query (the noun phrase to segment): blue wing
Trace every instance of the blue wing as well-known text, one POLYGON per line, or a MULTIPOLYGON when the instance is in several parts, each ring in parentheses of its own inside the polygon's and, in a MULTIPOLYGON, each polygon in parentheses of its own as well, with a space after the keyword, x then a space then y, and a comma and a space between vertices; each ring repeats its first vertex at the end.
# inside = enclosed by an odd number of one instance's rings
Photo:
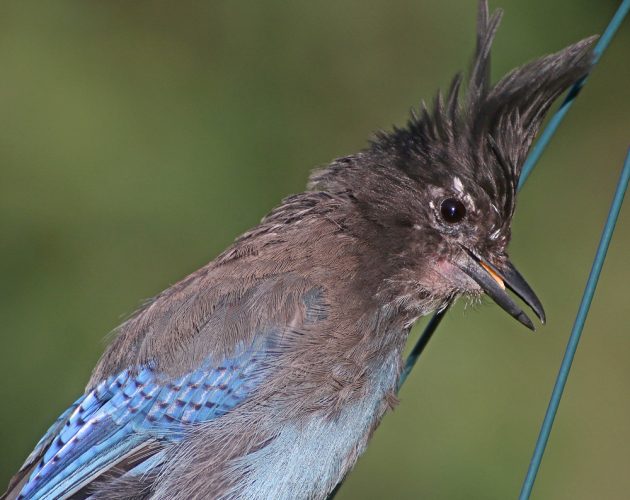
POLYGON ((150 365, 134 371, 126 370, 101 382, 72 405, 49 430, 28 459, 26 465, 33 462, 43 451, 43 456, 32 471, 18 498, 38 499, 68 497, 129 457, 140 452, 144 459, 134 463, 130 473, 142 473, 159 463, 161 443, 180 440, 190 425, 214 419, 229 411, 245 399, 262 377, 259 359, 249 351, 224 361, 219 367, 209 360, 194 371, 174 379, 167 380, 150 365))

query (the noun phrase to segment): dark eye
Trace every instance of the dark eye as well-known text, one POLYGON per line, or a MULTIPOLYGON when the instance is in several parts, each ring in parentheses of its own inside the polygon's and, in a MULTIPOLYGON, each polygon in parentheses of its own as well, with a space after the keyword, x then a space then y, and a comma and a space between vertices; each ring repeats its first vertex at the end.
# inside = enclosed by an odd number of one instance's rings
POLYGON ((440 207, 440 212, 444 220, 448 223, 452 224, 460 222, 464 218, 466 214, 466 208, 464 204, 459 200, 455 198, 448 198, 443 200, 440 207))

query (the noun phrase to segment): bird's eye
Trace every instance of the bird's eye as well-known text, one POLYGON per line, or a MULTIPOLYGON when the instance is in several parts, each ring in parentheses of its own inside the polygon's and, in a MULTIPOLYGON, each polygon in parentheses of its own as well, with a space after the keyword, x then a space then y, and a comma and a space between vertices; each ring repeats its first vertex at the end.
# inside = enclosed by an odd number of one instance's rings
POLYGON ((454 224, 459 222, 465 217, 466 213, 466 208, 464 204, 459 200, 455 198, 448 198, 443 200, 440 207, 440 212, 442 217, 447 223, 454 224))

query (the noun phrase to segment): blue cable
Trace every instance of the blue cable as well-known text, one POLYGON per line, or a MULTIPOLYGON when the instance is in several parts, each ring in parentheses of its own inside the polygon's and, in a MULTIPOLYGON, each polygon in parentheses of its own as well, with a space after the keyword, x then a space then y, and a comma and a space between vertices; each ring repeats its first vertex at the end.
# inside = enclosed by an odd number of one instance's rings
MULTIPOLYGON (((583 78, 572 87, 558 110, 550 120, 544 131, 540 136, 526 160, 523 166, 520 177, 518 187, 520 190, 525 182, 565 116, 584 84, 587 78, 583 78)), ((603 53, 606 49, 626 16, 630 10, 630 0, 623 0, 600 39, 593 50, 593 65, 597 64, 603 53)))
POLYGON ((400 390, 416 363, 419 357, 431 338, 432 335, 439 325, 442 319, 450 307, 452 303, 448 303, 445 307, 434 314, 425 329, 407 358, 405 365, 401 373, 398 384, 398 391, 400 390))
POLYGON ((596 288, 615 226, 630 179, 630 148, 629 148, 611 206, 589 276, 573 327, 548 406, 529 467, 518 500, 525 500, 529 499, 534 482, 541 463, 546 446, 575 354, 596 288))

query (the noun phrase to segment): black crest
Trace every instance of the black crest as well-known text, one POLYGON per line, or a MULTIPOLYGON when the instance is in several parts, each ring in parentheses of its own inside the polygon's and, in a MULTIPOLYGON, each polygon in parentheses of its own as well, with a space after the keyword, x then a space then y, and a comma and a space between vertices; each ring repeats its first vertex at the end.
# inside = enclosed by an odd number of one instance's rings
POLYGON ((430 112, 423 103, 418 113, 414 112, 406 127, 389 133, 379 133, 372 144, 372 151, 397 156, 397 164, 413 177, 420 177, 427 181, 439 181, 435 176, 443 176, 446 169, 473 180, 478 185, 484 188, 493 199, 502 201, 507 214, 511 216, 514 206, 514 194, 523 163, 545 116, 554 100, 573 84, 586 76, 592 63, 591 48, 597 37, 589 37, 558 52, 533 61, 511 71, 493 86, 490 80, 490 59, 491 45, 502 16, 501 9, 489 16, 487 0, 481 0, 479 6, 476 49, 464 98, 460 98, 461 74, 456 75, 445 97, 439 92, 430 112))

